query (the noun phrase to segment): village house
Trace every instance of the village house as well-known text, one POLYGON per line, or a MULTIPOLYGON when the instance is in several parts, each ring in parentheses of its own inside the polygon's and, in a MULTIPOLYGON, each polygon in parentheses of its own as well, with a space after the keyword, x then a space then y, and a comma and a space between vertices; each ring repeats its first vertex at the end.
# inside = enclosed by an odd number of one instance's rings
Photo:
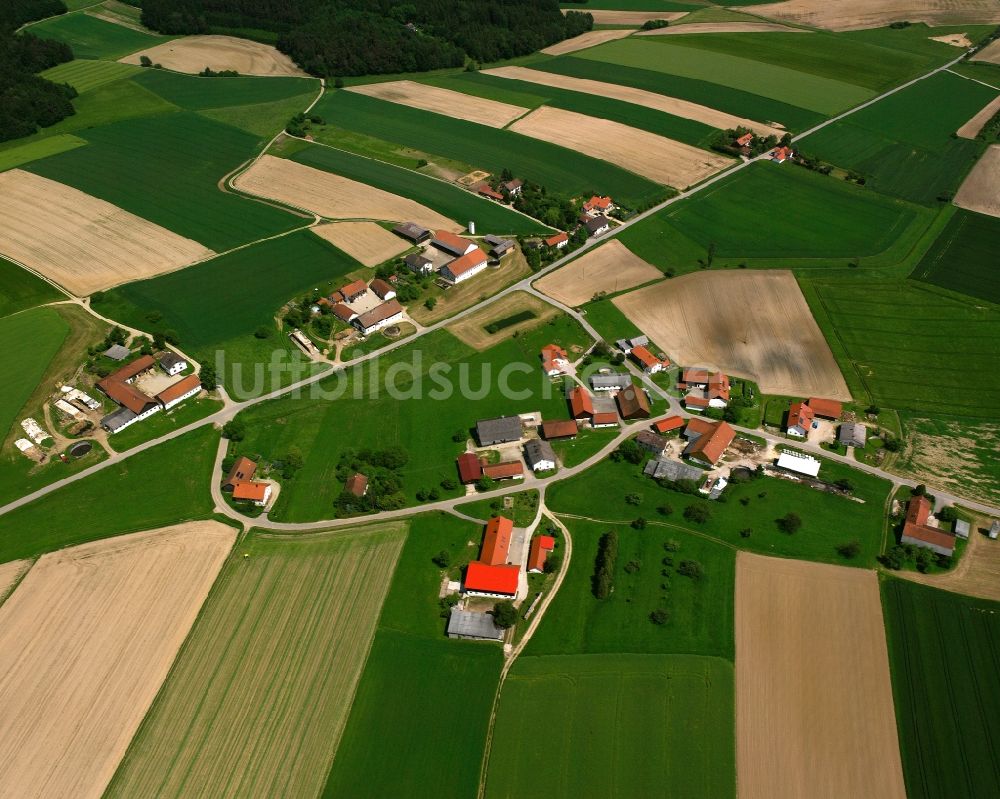
POLYGON ((485 269, 488 264, 488 259, 485 253, 474 245, 471 250, 440 268, 439 273, 444 280, 453 285, 469 279, 485 269))
POLYGON ((955 535, 928 524, 931 513, 931 506, 929 501, 924 495, 910 497, 900 540, 902 544, 909 544, 919 547, 926 548, 940 555, 949 556, 953 555, 956 544, 955 535))
POLYGON ((464 610, 452 606, 446 632, 449 638, 455 639, 474 640, 503 641, 504 630, 497 626, 491 614, 464 610))
POLYGON ((745 148, 749 146, 752 142, 754 138, 754 134, 752 132, 748 132, 736 138, 735 141, 735 145, 741 148, 745 148))
POLYGON ((158 362, 161 368, 167 375, 172 376, 179 374, 187 368, 188 364, 186 359, 171 351, 169 351, 161 355, 158 362))
POLYGON ((594 429, 599 429, 619 426, 619 420, 616 412, 595 412, 591 420, 591 427, 594 429))
POLYGON ((698 411, 702 411, 708 408, 726 408, 729 402, 731 388, 728 376, 720 371, 713 372, 703 369, 689 369, 683 370, 677 388, 688 391, 683 400, 686 408, 698 411))
POLYGON ((524 449, 525 459, 529 467, 535 472, 552 470, 556 468, 557 462, 554 450, 551 445, 547 441, 536 439, 531 439, 525 444, 524 449))
POLYGON ((133 385, 137 378, 154 368, 155 362, 152 356, 144 355, 127 365, 119 369, 97 383, 97 387, 106 395, 120 406, 117 410, 106 416, 100 422, 102 427, 111 433, 115 433, 161 410, 161 404, 133 385))
POLYGON ((362 334, 366 336, 403 319, 404 309, 397 300, 391 299, 352 319, 352 323, 362 334))
POLYGON ((344 323, 350 323, 359 315, 347 305, 342 303, 337 303, 331 307, 331 313, 344 323))
POLYGON ((253 461, 241 455, 235 460, 226 477, 222 485, 223 491, 233 491, 236 485, 241 482, 247 482, 251 481, 256 472, 257 464, 253 461))
POLYGON ((589 236, 596 237, 601 235, 609 231, 611 226, 610 220, 601 214, 595 217, 588 217, 584 220, 581 220, 588 232, 589 236))
POLYGON ((363 497, 367 494, 368 488, 368 477, 360 473, 356 473, 347 479, 344 490, 349 493, 357 497, 363 497))
POLYGON ((404 262, 408 269, 415 274, 423 276, 430 275, 433 271, 433 261, 419 253, 413 253, 404 257, 404 262))
POLYGON ((605 214, 614 210, 615 206, 610 197, 604 197, 595 195, 583 204, 583 209, 587 214, 594 215, 605 214))
POLYGON ((544 571, 544 566, 549 552, 553 551, 555 547, 555 541, 554 537, 545 535, 540 535, 533 538, 530 545, 527 567, 527 571, 531 573, 540 573, 544 571))
POLYGON ((504 188, 512 198, 522 194, 523 182, 521 179, 516 178, 503 184, 504 188))
POLYGON ((648 430, 642 430, 637 435, 635 440, 639 447, 649 452, 655 456, 662 455, 667 448, 668 444, 668 440, 656 433, 648 430))
POLYGON ((248 501, 259 507, 265 507, 270 499, 272 492, 272 487, 270 483, 259 482, 241 481, 234 486, 232 494, 234 500, 239 501, 248 501))
POLYGON ((674 415, 662 420, 658 421, 653 424, 653 429, 658 433, 663 434, 675 430, 677 430, 684 426, 684 418, 674 415))
POLYGON ((639 345, 632 348, 629 354, 632 359, 638 364, 644 373, 652 375, 657 373, 670 366, 669 360, 664 360, 659 358, 654 355, 644 346, 639 345))
POLYGON ((592 418, 594 414, 593 399, 583 386, 576 385, 568 392, 567 397, 570 409, 570 414, 573 419, 579 420, 592 418))
POLYGON ((615 373, 611 374, 601 374, 593 375, 590 379, 592 389, 596 392, 610 392, 619 391, 632 386, 632 379, 630 375, 625 373, 615 373))
POLYGON ((430 231, 413 222, 405 222, 395 226, 392 230, 395 234, 410 241, 415 244, 420 244, 432 237, 430 231))
POLYGON ((575 437, 578 433, 578 425, 575 419, 563 420, 543 422, 541 428, 542 436, 547 440, 552 440, 575 437))
POLYGON ((185 377, 169 386, 155 396, 155 400, 160 403, 164 411, 169 410, 185 400, 198 394, 203 389, 199 376, 191 374, 185 377))
POLYGON ((464 484, 469 484, 477 482, 482 476, 482 464, 479 457, 475 453, 465 452, 456 457, 456 461, 460 482, 464 484))
POLYGON ((568 355, 564 349, 555 344, 547 344, 541 350, 541 358, 543 371, 550 377, 554 377, 562 374, 569 365, 569 360, 568 355))
POLYGON ((841 424, 838 436, 838 442, 845 446, 859 448, 863 449, 866 445, 867 433, 867 429, 864 424, 853 422, 841 424))
POLYGON ((497 444, 508 443, 519 441, 522 436, 521 418, 517 416, 504 416, 496 418, 478 421, 476 425, 476 437, 479 442, 480 446, 491 446, 497 444))
POLYGON ((720 460, 735 437, 735 432, 729 424, 723 421, 713 422, 699 418, 691 418, 688 422, 683 435, 689 440, 682 454, 690 459, 698 461, 708 466, 713 466, 720 460))
POLYGON ((486 183, 481 183, 477 189, 477 194, 483 197, 499 202, 503 202, 505 199, 502 193, 495 190, 486 183))
POLYGON ((778 146, 769 153, 771 160, 779 164, 794 156, 794 153, 790 147, 786 146, 778 146))
POLYGON ((396 291, 389 283, 379 278, 375 278, 369 285, 370 290, 377 296, 384 301, 390 300, 396 298, 396 291))
POLYGON ((791 405, 788 414, 786 429, 787 434, 803 438, 807 437, 814 420, 814 410, 803 402, 796 402, 791 405))
POLYGON ((464 585, 465 593, 481 596, 508 598, 515 596, 517 592, 520 570, 518 566, 509 564, 509 552, 513 531, 513 521, 502 516, 494 516, 487 523, 481 547, 479 560, 469 564, 466 570, 464 585))
POLYGON ((642 389, 634 386, 630 383, 628 387, 618 392, 615 398, 620 417, 626 420, 648 418, 651 414, 648 397, 642 389))
POLYGON ((358 279, 342 287, 339 291, 343 297, 343 301, 348 303, 353 302, 365 295, 368 291, 368 285, 364 280, 358 279))
POLYGON ((835 421, 839 420, 842 413, 842 403, 838 401, 814 397, 810 397, 807 402, 815 416, 835 421))
POLYGON ((479 248, 475 243, 446 230, 437 230, 431 240, 431 244, 437 248, 458 257, 468 254, 479 248))
POLYGON ((495 464, 482 464, 482 476, 495 480, 518 479, 523 479, 524 473, 523 464, 519 461, 507 461, 495 464))
POLYGON ((544 240, 546 246, 551 248, 562 249, 568 245, 569 241, 568 235, 564 232, 560 232, 544 240))

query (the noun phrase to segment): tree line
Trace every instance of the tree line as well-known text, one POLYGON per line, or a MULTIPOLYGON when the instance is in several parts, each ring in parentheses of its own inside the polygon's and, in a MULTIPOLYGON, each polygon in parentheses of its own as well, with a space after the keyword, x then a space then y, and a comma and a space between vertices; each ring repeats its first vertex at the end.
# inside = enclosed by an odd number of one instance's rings
POLYGON ((165 34, 235 33, 271 42, 309 72, 322 78, 423 71, 461 66, 467 62, 491 62, 527 54, 593 28, 592 15, 575 12, 563 16, 556 0, 505 0, 504 4, 489 0, 412 0, 402 3, 385 0, 280 0, 143 0, 142 23, 165 34))

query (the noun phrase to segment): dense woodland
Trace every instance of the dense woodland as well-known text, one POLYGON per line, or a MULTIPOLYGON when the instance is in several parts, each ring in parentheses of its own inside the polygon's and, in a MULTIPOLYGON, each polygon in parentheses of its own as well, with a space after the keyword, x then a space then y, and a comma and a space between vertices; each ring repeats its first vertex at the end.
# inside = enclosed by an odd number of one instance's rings
POLYGON ((77 95, 71 87, 52 83, 33 74, 55 65, 73 59, 71 48, 64 43, 40 39, 27 33, 15 34, 16 29, 26 22, 65 12, 65 7, 60 0, 4 0, 0 5, 0 142, 30 135, 42 127, 49 126, 74 113, 71 99, 77 95))
POLYGON ((271 41, 309 72, 324 77, 333 77, 431 70, 464 65, 466 58, 476 62, 490 62, 527 54, 592 28, 592 16, 575 12, 563 17, 555 0, 412 0, 403 4, 384 0, 144 0, 142 22, 149 27, 168 34, 233 33, 271 41))

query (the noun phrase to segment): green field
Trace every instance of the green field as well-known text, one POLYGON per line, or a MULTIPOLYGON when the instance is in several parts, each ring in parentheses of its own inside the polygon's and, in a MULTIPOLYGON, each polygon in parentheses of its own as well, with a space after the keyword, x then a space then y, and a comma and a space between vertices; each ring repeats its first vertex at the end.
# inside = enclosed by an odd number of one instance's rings
POLYGON ((222 78, 203 77, 147 68, 132 79, 138 84, 154 92, 176 106, 195 111, 241 105, 262 104, 304 95, 315 96, 319 87, 316 79, 295 77, 258 77, 246 76, 222 78))
POLYGON ((0 257, 0 318, 41 304, 61 299, 65 296, 56 288, 8 260, 0 257))
POLYGON ((912 273, 911 278, 992 302, 1000 304, 1000 275, 996 267, 996 255, 1000 248, 1000 219, 959 209, 952 217, 947 226, 928 251, 912 273))
POLYGON ((467 540, 479 540, 481 528, 444 514, 427 514, 414 517, 383 608, 376 635, 323 796, 334 798, 363 796, 468 797, 476 793, 489 716, 502 663, 500 646, 444 639, 445 621, 439 617, 437 599, 441 573, 430 559, 446 548, 456 557, 467 548, 467 540), (386 753, 392 753, 392 767, 386 767, 386 753))
POLYGON ((74 13, 45 20, 30 26, 27 31, 42 38, 57 39, 70 45, 77 59, 103 59, 114 60, 131 53, 163 43, 167 38, 152 35, 81 13, 74 13))
POLYGON ((733 626, 735 550, 732 546, 678 529, 652 526, 640 531, 625 524, 604 524, 564 518, 573 540, 572 561, 559 592, 526 649, 526 655, 551 655, 617 653, 717 655, 731 660, 734 656, 733 626), (602 600, 594 598, 591 584, 600 536, 614 529, 620 539, 612 596, 602 600), (699 581, 676 574, 676 566, 683 560, 697 560, 704 568, 704 575, 699 581), (649 615, 657 609, 665 609, 671 617, 665 625, 652 624, 649 615), (670 540, 679 543, 677 551, 668 553, 663 545, 670 540), (631 561, 641 565, 635 571, 625 569, 631 561), (673 561, 672 567, 662 563, 668 555, 673 561))
MULTIPOLYGON (((303 224, 302 218, 265 204, 219 190, 219 180, 257 152, 258 137, 187 111, 148 118, 136 118, 77 132, 89 145, 32 163, 29 170, 69 185, 110 202, 177 233, 200 242, 219 252, 258 238, 286 231, 303 224)), ((125 81, 104 88, 115 88, 125 81)))
POLYGON ((202 399, 190 398, 168 411, 158 413, 140 423, 134 424, 108 438, 109 443, 116 452, 124 452, 142 443, 163 436, 221 410, 223 406, 222 400, 207 397, 202 399))
POLYGON ((586 12, 592 9, 650 11, 686 11, 703 7, 694 3, 678 2, 674 0, 589 0, 583 3, 561 2, 559 8, 586 12))
MULTIPOLYGON (((873 97, 874 91, 840 80, 808 74, 792 68, 777 66, 748 58, 698 49, 694 46, 675 44, 672 40, 685 37, 633 37, 609 42, 577 53, 577 57, 603 63, 653 71, 717 84, 753 93, 825 115, 833 115, 873 97)), ((772 34, 761 34, 778 38, 772 34)))
POLYGON ((352 92, 336 91, 327 93, 315 108, 315 113, 336 122, 338 126, 432 153, 443 154, 492 172, 498 172, 507 168, 520 177, 539 183, 549 190, 575 195, 610 194, 629 207, 649 205, 666 196, 665 189, 646 179, 613 165, 555 145, 506 130, 500 130, 450 117, 383 101, 352 92))
POLYGON ((519 658, 502 692, 490 757, 486 797, 676 796, 714 798, 735 795, 734 677, 732 664, 723 659, 690 655, 640 655, 610 654, 519 658))
POLYGON ((534 220, 498 204, 481 198, 452 184, 413 171, 330 147, 310 146, 291 155, 293 161, 331 172, 419 202, 449 218, 465 223, 469 220, 475 220, 480 229, 486 232, 524 234, 549 230, 534 220))
POLYGON ((277 535, 257 530, 242 540, 222 570, 180 654, 109 786, 107 797, 268 796, 315 796, 321 789, 345 722, 406 531, 406 522, 391 522, 369 527, 299 535, 277 535))
POLYGON ((139 72, 141 68, 136 66, 110 61, 102 61, 77 58, 72 61, 58 65, 42 72, 41 76, 53 82, 70 84, 81 94, 104 85, 124 78, 139 72))
POLYGON ((1000 604, 945 592, 896 579, 885 579, 881 585, 901 753, 908 797, 919 799, 946 796, 959 799, 993 795, 1000 778, 1000 751, 995 742, 1000 739, 1000 715, 993 711, 1000 705, 1000 685, 994 677, 1000 657, 1000 604))
POLYGON ((30 162, 86 145, 86 141, 76 136, 69 134, 61 134, 33 140, 15 147, 0 150, 0 172, 15 168, 30 162))
POLYGON ((178 523, 182 521, 210 517, 213 507, 209 491, 218 433, 207 425, 66 486, 41 499, 0 516, 0 562, 30 557, 58 549, 116 535, 178 523))
POLYGON ((545 502, 552 513, 586 517, 599 522, 626 523, 641 517, 649 523, 642 535, 667 535, 675 529, 693 532, 716 542, 763 554, 871 568, 880 549, 885 502, 891 486, 889 482, 825 460, 819 476, 830 481, 845 477, 856 487, 854 493, 862 502, 818 491, 796 482, 768 476, 726 488, 726 502, 709 502, 703 498, 663 488, 641 472, 641 467, 608 459, 572 478, 550 486, 545 502), (781 531, 775 521, 791 511, 800 514, 803 527, 792 536, 781 531), (711 517, 704 524, 686 520, 683 513, 689 505, 708 505, 711 517), (834 548, 853 539, 860 541, 861 553, 847 562, 834 548), (673 512, 663 516, 657 509, 667 504, 673 512), (638 495, 638 505, 627 501, 629 495, 638 495), (741 537, 740 530, 751 529, 750 537, 741 537))
POLYGON ((853 396, 860 402, 870 401, 884 408, 975 418, 995 418, 1000 411, 1000 372, 989 368, 1000 345, 1000 310, 962 301, 920 284, 882 281, 816 280, 799 281, 803 292, 836 357, 853 396), (978 391, 970 393, 955 389, 954 369, 963 365, 976 370, 978 391))

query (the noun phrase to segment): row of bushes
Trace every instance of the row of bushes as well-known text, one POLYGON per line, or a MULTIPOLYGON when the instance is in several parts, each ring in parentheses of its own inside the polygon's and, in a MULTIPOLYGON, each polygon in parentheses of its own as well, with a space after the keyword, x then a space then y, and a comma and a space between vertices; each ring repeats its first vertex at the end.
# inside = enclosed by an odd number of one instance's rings
POLYGON ((609 531, 603 534, 599 542, 598 553, 596 558, 592 589, 596 598, 603 599, 609 597, 613 589, 615 566, 619 549, 619 542, 617 532, 609 531))

